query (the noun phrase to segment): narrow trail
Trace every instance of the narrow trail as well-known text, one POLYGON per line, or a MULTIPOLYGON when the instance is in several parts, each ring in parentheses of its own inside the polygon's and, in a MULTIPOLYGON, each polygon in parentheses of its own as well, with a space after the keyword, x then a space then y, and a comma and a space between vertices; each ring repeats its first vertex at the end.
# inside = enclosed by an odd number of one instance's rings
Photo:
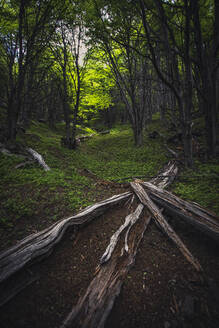
MULTIPOLYGON (((106 322, 105 327, 142 327, 146 324, 152 328, 165 327, 217 327, 218 318, 218 275, 219 265, 217 247, 209 238, 203 236, 198 232, 191 231, 186 224, 169 217, 168 220, 194 255, 200 262, 208 279, 207 283, 202 281, 194 268, 183 257, 179 251, 153 223, 148 226, 147 231, 140 245, 135 264, 126 277, 121 292, 106 322)), ((6 304, 0 308, 1 327, 46 327, 60 327, 66 317, 72 308, 85 293, 90 283, 96 275, 99 262, 106 248, 113 233, 124 223, 124 218, 131 212, 127 202, 124 206, 117 205, 78 231, 69 228, 61 242, 55 248, 53 254, 41 262, 32 264, 7 280, 6 288, 16 279, 24 281, 27 276, 33 276, 33 282, 6 304)))

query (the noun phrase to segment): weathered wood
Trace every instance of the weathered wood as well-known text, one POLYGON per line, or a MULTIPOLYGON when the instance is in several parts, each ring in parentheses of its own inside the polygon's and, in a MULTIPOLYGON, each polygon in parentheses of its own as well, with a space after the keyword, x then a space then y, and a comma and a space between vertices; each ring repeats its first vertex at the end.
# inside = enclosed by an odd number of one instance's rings
POLYGON ((156 175, 156 177, 149 177, 144 175, 140 176, 131 176, 115 179, 110 180, 114 182, 133 179, 131 180, 140 179, 146 178, 151 179, 151 183, 155 184, 155 186, 158 182, 160 184, 160 188, 162 188, 162 185, 165 189, 169 184, 171 184, 175 177, 178 171, 178 169, 175 162, 169 162, 162 170, 161 172, 156 175))
POLYGON ((106 262, 110 259, 113 252, 118 242, 118 240, 122 232, 127 228, 128 228, 127 232, 125 236, 125 250, 128 251, 128 245, 127 241, 130 230, 130 229, 136 222, 139 218, 142 211, 144 207, 142 204, 139 204, 135 212, 128 215, 125 219, 125 221, 123 225, 121 225, 119 229, 112 235, 109 245, 108 245, 106 250, 100 260, 100 264, 102 264, 106 262))
POLYGON ((150 183, 155 185, 162 189, 164 189, 166 188, 172 183, 176 176, 178 172, 178 168, 175 161, 171 162, 171 160, 158 174, 158 175, 151 180, 150 179, 150 183))
POLYGON ((49 171, 50 169, 50 168, 45 162, 42 156, 37 152, 31 148, 27 148, 27 150, 39 164, 40 165, 44 168, 45 171, 49 171))
POLYGON ((135 257, 139 244, 150 221, 150 215, 145 215, 138 221, 139 225, 138 228, 130 234, 130 244, 129 251, 125 252, 122 242, 118 245, 113 253, 112 258, 105 264, 101 265, 97 274, 90 284, 84 295, 79 300, 76 306, 74 307, 61 326, 61 328, 68 328, 72 327, 77 328, 103 328, 106 320, 114 304, 116 298, 120 292, 122 284, 127 274, 135 261, 135 257))
MULTIPOLYGON (((116 298, 119 295, 122 284, 130 268, 134 263, 138 247, 151 218, 149 213, 141 217, 144 205, 140 204, 136 208, 135 212, 126 217, 125 223, 122 225, 112 237, 108 246, 102 258, 98 274, 96 276, 90 284, 84 295, 80 298, 77 304, 64 321, 61 328, 73 327, 80 328, 103 328, 106 320, 112 308, 116 298)), ((169 180, 173 181, 173 175, 177 173, 176 163, 170 163, 165 167, 164 171, 159 174, 160 178, 154 178, 153 181, 161 187, 165 187, 169 184, 169 180)))
POLYGON ((159 224, 162 229, 168 236, 177 246, 181 252, 190 263, 194 266, 197 271, 203 271, 199 262, 190 252, 180 238, 175 232, 165 219, 160 211, 154 203, 140 184, 135 182, 131 183, 132 188, 141 202, 141 203, 145 205, 152 215, 152 216, 159 224))
POLYGON ((77 138, 81 141, 79 142, 83 142, 87 140, 88 139, 93 138, 91 137, 95 136, 94 132, 93 134, 87 135, 81 135, 80 137, 80 134, 77 138))
POLYGON ((193 202, 190 202, 183 200, 170 192, 162 190, 162 189, 148 182, 142 182, 142 184, 149 194, 151 198, 157 204, 163 207, 171 214, 176 218, 181 218, 203 233, 207 235, 217 242, 219 242, 219 218, 213 213, 205 209, 199 205, 193 202))
POLYGON ((0 282, 4 281, 10 276, 22 268, 28 263, 41 256, 46 254, 54 248, 57 243, 61 240, 64 234, 68 227, 75 225, 82 225, 89 222, 94 218, 102 214, 107 210, 113 206, 122 202, 128 199, 132 195, 131 192, 126 192, 126 193, 115 195, 103 201, 97 203, 84 209, 84 210, 76 215, 62 220, 56 223, 44 230, 40 232, 31 235, 27 237, 21 241, 16 245, 12 247, 7 250, 0 253, 0 282))
POLYGON ((98 134, 109 134, 110 132, 110 130, 107 130, 103 131, 99 131, 98 134))

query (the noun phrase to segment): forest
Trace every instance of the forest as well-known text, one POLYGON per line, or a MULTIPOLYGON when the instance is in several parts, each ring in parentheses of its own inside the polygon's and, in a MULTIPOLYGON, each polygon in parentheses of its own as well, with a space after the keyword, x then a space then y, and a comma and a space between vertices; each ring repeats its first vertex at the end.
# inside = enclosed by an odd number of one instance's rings
POLYGON ((214 0, 0 0, 0 319, 2 328, 97 327, 216 328, 219 320, 219 263, 218 254, 219 232, 219 69, 219 1, 214 0))

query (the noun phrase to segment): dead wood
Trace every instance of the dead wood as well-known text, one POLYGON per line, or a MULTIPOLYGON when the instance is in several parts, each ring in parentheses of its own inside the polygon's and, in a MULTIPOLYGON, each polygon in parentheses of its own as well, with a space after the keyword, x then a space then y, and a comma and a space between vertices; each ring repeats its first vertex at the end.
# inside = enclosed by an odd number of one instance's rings
POLYGON ((131 183, 132 188, 137 196, 141 202, 141 203, 145 205, 152 215, 152 216, 159 224, 162 229, 173 242, 174 242, 181 252, 190 263, 194 266, 197 271, 202 271, 201 265, 200 264, 198 260, 193 256, 185 245, 180 238, 175 232, 165 219, 162 214, 161 212, 150 198, 146 192, 140 184, 135 182, 131 183))
POLYGON ((92 134, 88 135, 83 135, 76 137, 81 141, 79 142, 83 142, 87 140, 88 139, 93 138, 91 137, 95 136, 95 134, 92 134))
POLYGON ((99 134, 109 134, 110 132, 110 130, 104 130, 106 131, 101 131, 97 133, 99 134))
POLYGON ((110 242, 105 252, 101 258, 100 260, 100 264, 102 264, 106 262, 110 259, 113 252, 118 242, 118 240, 123 231, 128 227, 128 229, 125 236, 125 251, 129 252, 128 251, 128 244, 127 242, 129 233, 131 228, 137 221, 144 207, 142 204, 139 204, 135 212, 128 215, 125 219, 125 220, 124 224, 120 226, 120 227, 112 236, 110 240, 110 242))
POLYGON ((165 210, 175 217, 176 219, 181 218, 206 235, 217 242, 219 242, 219 218, 213 213, 205 209, 199 205, 193 202, 190 202, 183 200, 170 192, 162 190, 162 189, 148 182, 143 182, 142 184, 149 194, 151 198, 157 204, 165 208, 165 210))
POLYGON ((37 152, 31 148, 27 148, 27 151, 31 154, 34 159, 35 160, 43 167, 45 171, 49 171, 50 169, 50 168, 45 162, 42 156, 43 155, 41 155, 37 152))
POLYGON ((137 179, 150 178, 151 183, 155 184, 155 185, 159 183, 161 189, 162 188, 166 188, 169 184, 173 183, 172 182, 175 178, 178 171, 178 169, 175 162, 171 162, 171 160, 162 170, 162 171, 158 173, 155 177, 149 177, 144 175, 140 176, 132 176, 116 179, 110 180, 114 182, 115 182, 119 181, 133 179, 131 180, 137 179))
POLYGON ((0 283, 16 272, 35 259, 45 255, 52 250, 55 246, 62 238, 64 234, 68 227, 75 225, 82 225, 89 222, 94 218, 102 214, 107 210, 113 206, 122 202, 126 200, 131 196, 131 192, 126 192, 126 193, 115 195, 103 201, 97 203, 84 209, 83 211, 76 215, 62 220, 56 223, 44 230, 40 232, 31 235, 21 241, 16 245, 12 247, 7 250, 0 253, 0 283))
POLYGON ((14 155, 7 149, 5 148, 0 148, 0 152, 5 155, 10 156, 14 155))
MULTIPOLYGON (((79 300, 76 306, 72 310, 63 323, 61 327, 96 328, 104 327, 105 322, 113 306, 116 297, 119 295, 122 284, 131 266, 133 265, 139 244, 150 221, 150 214, 145 215, 141 218, 141 214, 144 208, 144 204, 139 204, 136 209, 135 212, 126 217, 125 222, 111 238, 110 242, 100 261, 100 267, 96 276, 90 284, 84 295, 79 300)), ((175 163, 169 163, 159 175, 161 177, 152 179, 160 187, 166 187, 173 178, 173 174, 178 172, 175 163)))
POLYGON ((116 298, 120 292, 122 284, 129 270, 135 261, 135 257, 139 244, 150 221, 150 215, 144 215, 140 220, 137 229, 133 230, 129 239, 129 252, 124 252, 124 245, 122 242, 118 244, 110 260, 103 265, 101 265, 97 274, 90 284, 84 295, 79 300, 76 306, 72 310, 61 326, 61 328, 73 327, 78 328, 103 328, 106 320, 114 304, 116 298))

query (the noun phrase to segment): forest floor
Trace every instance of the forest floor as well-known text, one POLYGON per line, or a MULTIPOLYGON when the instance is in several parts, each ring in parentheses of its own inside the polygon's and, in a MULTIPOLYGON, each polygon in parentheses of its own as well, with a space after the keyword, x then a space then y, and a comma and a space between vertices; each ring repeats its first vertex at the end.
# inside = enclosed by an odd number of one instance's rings
MULTIPOLYGON (((72 155, 69 150, 62 149, 57 145, 60 139, 56 132, 49 132, 41 126, 37 136, 38 127, 27 136, 26 143, 41 153, 52 170, 44 173, 38 166, 14 170, 15 165, 22 160, 5 156, 1 157, 1 192, 0 227, 1 249, 5 249, 31 233, 41 230, 60 219, 69 216, 90 204, 128 190, 128 184, 109 182, 115 179, 121 179, 128 176, 145 175, 144 180, 149 180, 163 165, 168 159, 160 140, 145 139, 146 145, 142 148, 135 150, 131 144, 130 130, 124 127, 120 132, 115 130, 105 136, 98 136, 82 145, 78 151, 72 155)), ((205 272, 207 280, 202 282, 191 266, 182 256, 178 250, 157 227, 154 223, 150 224, 139 247, 135 263, 124 282, 121 292, 106 323, 106 328, 115 327, 190 328, 218 328, 219 316, 219 260, 218 245, 183 223, 170 218, 171 224, 193 254, 200 262, 205 272)), ((127 205, 115 207, 75 233, 69 229, 48 259, 33 264, 10 279, 7 283, 12 285, 15 280, 24 280, 31 275, 34 281, 10 301, 0 308, 0 327, 5 328, 55 328, 60 326, 66 316, 84 292, 93 278, 100 259, 106 248, 113 233, 123 222, 129 211, 127 205)), ((183 171, 183 178, 178 178, 171 188, 175 192, 186 199, 192 199, 218 213, 219 206, 217 196, 218 180, 215 174, 219 172, 219 165, 215 160, 210 162, 196 162, 195 171, 183 171), (196 177, 203 176, 202 181, 196 177), (209 184, 209 173, 212 179, 209 184)), ((151 129, 157 128, 156 123, 151 129)))

